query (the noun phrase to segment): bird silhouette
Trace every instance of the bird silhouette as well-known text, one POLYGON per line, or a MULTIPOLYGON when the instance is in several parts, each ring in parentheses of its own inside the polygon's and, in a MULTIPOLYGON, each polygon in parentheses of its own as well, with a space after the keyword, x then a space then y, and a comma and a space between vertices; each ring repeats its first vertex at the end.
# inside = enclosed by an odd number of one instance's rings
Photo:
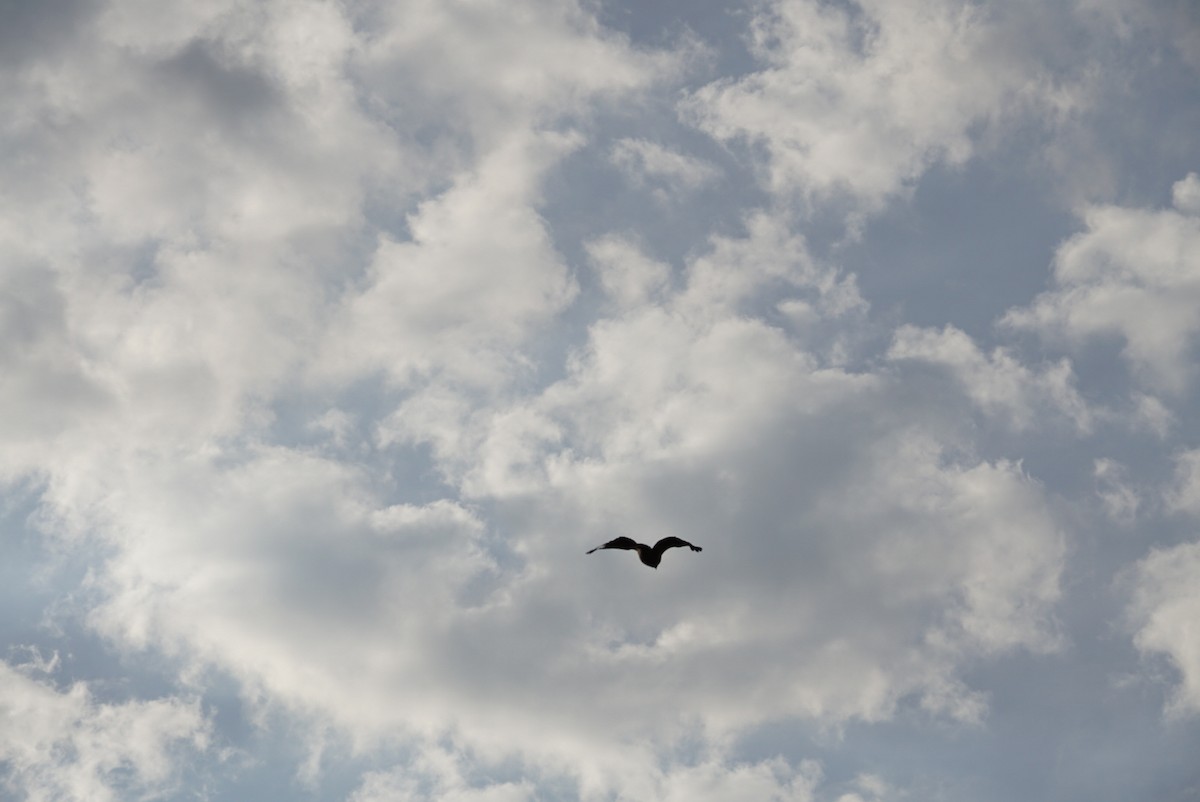
POLYGON ((671 536, 660 540, 652 547, 645 544, 639 543, 628 537, 618 537, 585 553, 590 554, 601 549, 613 549, 636 550, 642 563, 653 568, 657 568, 662 560, 663 555, 668 549, 676 547, 687 547, 696 552, 702 551, 701 547, 692 544, 677 537, 671 536))

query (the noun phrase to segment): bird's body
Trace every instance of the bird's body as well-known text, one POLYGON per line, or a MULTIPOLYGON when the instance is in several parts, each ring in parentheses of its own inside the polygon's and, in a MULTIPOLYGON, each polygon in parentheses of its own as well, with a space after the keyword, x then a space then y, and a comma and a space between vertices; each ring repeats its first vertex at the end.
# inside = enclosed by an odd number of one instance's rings
POLYGON ((620 549, 637 551, 640 561, 650 567, 657 568, 666 550, 675 547, 687 547, 695 552, 699 552, 703 549, 677 537, 672 536, 661 539, 652 547, 635 541, 628 537, 620 537, 610 541, 587 552, 589 554, 601 549, 620 549))

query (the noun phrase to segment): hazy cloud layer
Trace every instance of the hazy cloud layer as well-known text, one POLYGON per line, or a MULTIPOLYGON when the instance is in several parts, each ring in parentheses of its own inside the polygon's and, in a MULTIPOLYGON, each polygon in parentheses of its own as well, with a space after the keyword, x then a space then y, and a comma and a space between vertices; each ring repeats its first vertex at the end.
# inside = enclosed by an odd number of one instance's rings
POLYGON ((1200 659, 1195 642, 1200 456, 1195 358, 1200 325, 1200 150, 1194 143, 1197 19, 1172 3, 753 2, 744 5, 511 2, 216 2, 185 7, 119 1, 12 8, 0 39, 0 82, 11 109, 0 123, 0 634, 0 780, 12 799, 663 800, 1117 799, 1185 797, 1199 789, 1200 659), (583 552, 617 535, 688 538, 704 551, 672 550, 654 571, 623 551, 583 552), (1047 227, 986 254, 970 232, 1006 231, 1032 207, 1045 211, 1047 227), (1016 303, 952 306, 1001 285, 1016 303), (1123 756, 1098 772, 1093 752, 1123 756))

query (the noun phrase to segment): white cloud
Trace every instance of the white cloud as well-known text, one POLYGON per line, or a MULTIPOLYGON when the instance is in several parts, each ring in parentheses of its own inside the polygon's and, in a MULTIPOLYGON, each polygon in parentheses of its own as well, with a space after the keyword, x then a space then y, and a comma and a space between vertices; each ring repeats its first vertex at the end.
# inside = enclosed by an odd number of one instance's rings
POLYGON ((537 200, 538 180, 555 159, 579 143, 575 136, 523 135, 490 153, 477 170, 461 176, 447 192, 425 203, 408 219, 412 240, 399 242, 383 237, 373 258, 364 290, 349 296, 336 320, 321 370, 345 376, 384 370, 399 384, 437 374, 472 385, 492 385, 521 365, 520 347, 532 328, 545 323, 573 298, 576 288, 533 207, 537 200))
POLYGON ((1194 515, 1200 517, 1200 449, 1192 449, 1176 456, 1176 467, 1173 484, 1165 494, 1165 500, 1169 509, 1194 515))
POLYGON ((5 195, 0 201, 0 256, 21 269, 4 273, 6 365, 18 379, 0 388, 0 408, 22 425, 6 429, 5 476, 41 468, 91 443, 105 449, 233 434, 281 384, 306 376, 362 376, 383 369, 400 378, 434 367, 459 379, 485 383, 521 363, 522 336, 569 300, 574 289, 535 210, 542 173, 581 139, 553 131, 595 99, 637 90, 670 68, 671 57, 633 51, 618 37, 607 36, 580 10, 557 4, 500 5, 420 3, 347 8, 316 2, 272 2, 251 7, 233 3, 207 5, 162 21, 141 3, 111 3, 68 52, 9 76, 13 112, 0 132, 22 160, 3 160, 5 195), (455 110, 431 145, 425 125, 442 108, 455 110), (378 241, 370 274, 361 283, 362 251, 378 241), (407 218, 412 240, 377 224, 407 218), (380 353, 387 337, 406 343, 395 353, 380 353), (345 295, 342 314, 331 313, 328 298, 345 295), (567 52, 571 70, 546 65, 567 52), (414 93, 424 100, 419 116, 407 104, 414 93), (431 287, 426 270, 442 271, 431 287))
MULTIPOLYGON (((714 190, 718 173, 652 124, 685 56, 648 50, 602 27, 581 4, 550 2, 214 2, 171 13, 133 0, 106 4, 59 47, 0 70, 10 107, 0 131, 0 184, 0 419, 0 477, 38 495, 0 506, 36 545, 57 544, 88 571, 64 577, 55 615, 75 616, 123 659, 165 658, 199 694, 212 674, 231 679, 248 707, 311 723, 280 738, 313 744, 298 778, 317 789, 340 744, 373 769, 352 793, 354 802, 429 798, 495 802, 535 798, 877 800, 893 793, 864 755, 826 785, 803 736, 784 740, 768 724, 821 733, 902 732, 914 721, 987 726, 991 668, 1008 677, 1004 656, 1059 648, 1058 600, 1071 581, 1060 478, 1031 476, 1019 460, 985 458, 963 398, 1029 436, 1045 432, 1051 412, 1088 434, 1092 420, 1067 361, 1030 363, 954 328, 900 328, 887 348, 857 279, 826 261, 823 218, 809 218, 778 195, 758 211, 714 190), (570 207, 604 159, 681 203, 654 213, 700 212, 687 241, 647 219, 582 219, 570 207), (656 572, 624 553, 583 551, 615 535, 688 537, 704 552, 672 551, 656 572), (918 360, 948 373, 951 402, 930 409, 918 360)), ((869 207, 898 197, 933 164, 959 164, 979 153, 980 133, 1015 110, 1074 103, 1077 86, 1050 87, 1012 12, 983 4, 788 1, 753 7, 757 73, 715 81, 686 100, 684 113, 715 136, 764 146, 774 189, 815 197, 846 192, 869 207)), ((1162 437, 1180 423, 1152 391, 1185 409, 1187 387, 1158 384, 1156 367, 1186 370, 1197 182, 1192 174, 1175 186, 1173 212, 1095 207, 1088 230, 1059 250, 1057 288, 1011 318, 1076 343, 1117 330, 1149 386, 1129 393, 1130 421, 1162 437), (1116 285, 1145 313, 1092 309, 1093 292, 1116 285)), ((30 674, 57 666, 0 667, 0 703, 34 724, 0 729, 0 756, 13 792, 38 799, 171 795, 192 752, 206 752, 210 726, 196 701, 101 702, 85 684, 62 689, 30 674)), ((1188 626, 1196 607, 1172 561, 1195 562, 1183 546, 1138 564, 1138 648, 1171 656, 1184 678, 1177 707, 1196 707, 1188 626)), ((1119 448, 1101 459, 1079 444, 1062 462, 1085 466, 1079 492, 1121 522, 1147 519, 1119 448)), ((1167 505, 1195 512, 1194 451, 1185 451, 1167 505)), ((864 278, 881 310, 897 301, 864 278)))
POLYGON ((609 236, 587 243, 588 255, 606 293, 622 307, 639 306, 655 300, 669 284, 671 277, 671 269, 669 265, 646 257, 637 246, 616 236, 609 236))
POLYGON ((420 185, 403 149, 357 104, 343 64, 351 50, 347 24, 329 4, 281 3, 257 7, 208 6, 181 14, 162 26, 148 24, 137 9, 112 3, 69 51, 18 73, 12 98, 16 112, 2 132, 9 147, 29 143, 24 160, 4 160, 6 192, 0 204, 0 255, 22 269, 0 275, 7 300, 3 326, 16 325, 24 347, 5 356, 19 380, 0 389, 0 406, 23 426, 5 430, 4 474, 56 472, 85 451, 174 446, 236 433, 310 348, 322 323, 318 308, 333 278, 346 268, 343 244, 354 237, 374 182, 420 185), (297 65, 286 41, 304 37, 310 60, 297 65))
POLYGON ((858 291, 855 277, 818 262, 810 253, 805 239, 791 230, 780 216, 756 212, 745 221, 745 238, 718 237, 713 240, 711 251, 698 254, 688 266, 688 285, 673 304, 681 313, 701 319, 717 316, 753 314, 762 310, 756 306, 769 303, 787 314, 790 302, 803 301, 817 313, 817 320, 837 321, 869 307, 858 291))
POLYGON ((847 4, 818 3, 813 0, 777 0, 754 18, 752 46, 765 68, 744 78, 719 80, 694 93, 683 107, 685 115, 720 140, 743 138, 767 148, 769 185, 776 191, 813 197, 844 191, 872 206, 901 191, 934 163, 961 164, 974 152, 976 129, 1003 118, 1024 103, 1053 105, 1074 102, 1051 85, 1031 53, 1017 56, 1019 37, 1006 27, 1005 11, 993 6, 940 0, 934 3, 869 0, 847 4))
MULTIPOLYGON (((248 454, 237 464, 222 464, 199 455, 180 464, 128 462, 103 491, 108 516, 104 534, 119 554, 96 579, 107 600, 90 614, 96 628, 137 648, 154 646, 225 666, 288 697, 317 703, 338 684, 337 677, 358 661, 356 644, 370 652, 363 635, 388 632, 390 615, 416 601, 454 611, 469 582, 491 570, 491 562, 479 544, 481 525, 470 512, 445 500, 422 506, 380 504, 371 493, 360 470, 313 456, 277 449, 248 454), (304 657, 316 641, 324 644, 304 657), (247 616, 246 604, 258 611, 247 616)), ((369 658, 354 671, 384 670, 369 658)), ((418 616, 408 622, 423 630, 418 616)))
POLYGON ((0 227, 0 249, 28 270, 3 273, 6 369, 0 407, 22 425, 4 430, 4 477, 34 473, 45 483, 39 525, 74 545, 97 543, 112 559, 94 564, 82 617, 123 650, 167 651, 192 668, 218 666, 271 703, 315 710, 366 739, 385 727, 409 734, 453 725, 451 695, 416 693, 412 709, 380 709, 406 683, 460 689, 454 628, 503 603, 506 577, 484 544, 484 526, 473 512, 448 500, 409 506, 389 503, 385 479, 306 450, 270 447, 271 404, 320 396, 303 432, 345 442, 358 408, 330 416, 330 397, 380 370, 401 382, 426 372, 456 383, 506 386, 528 334, 560 311, 576 291, 536 209, 544 173, 583 139, 557 130, 598 95, 618 95, 645 85, 669 60, 633 51, 563 4, 358 4, 368 26, 342 6, 302 2, 199 8, 158 25, 134 6, 114 4, 68 55, 24 74, 5 136, 35 142, 29 159, 46 169, 38 180, 9 181, 0 227), (42 136, 53 120, 83 121, 42 136), (553 66, 566 53, 574 71, 553 66), (432 124, 447 127, 426 145, 432 124))
MULTIPOLYGON (((780 331, 735 315, 776 242, 759 227, 748 241, 721 242, 689 268, 689 284, 669 298, 594 324, 587 350, 577 356, 568 379, 548 388, 538 399, 486 417, 478 445, 462 446, 450 471, 474 497, 509 499, 520 514, 522 554, 569 574, 571 588, 595 586, 594 599, 609 579, 579 572, 571 555, 616 533, 629 532, 650 540, 672 532, 700 541, 720 564, 702 600, 688 596, 691 614, 681 620, 668 596, 651 606, 669 605, 656 625, 642 600, 638 625, 620 599, 590 613, 598 637, 584 641, 587 657, 577 671, 599 662, 627 677, 673 665, 690 681, 657 704, 709 711, 715 725, 736 727, 753 720, 758 704, 829 719, 885 717, 903 694, 920 693, 929 707, 971 719, 982 714, 981 702, 952 678, 959 657, 1023 648, 1052 648, 1056 637, 1048 613, 1057 597, 1063 540, 1036 487, 1011 464, 955 464, 934 437, 902 431, 855 430, 888 395, 877 377, 821 368, 780 331), (731 709, 717 700, 724 670, 791 661, 789 654, 805 654, 788 673, 757 672, 754 697, 731 709), (855 559, 870 554, 870 570, 849 587, 813 581, 812 570, 838 577, 855 559), (841 610, 838 623, 817 624, 803 610, 841 610), (834 460, 829 477, 812 475, 814 451, 834 460), (562 537, 563 531, 592 533, 589 540, 562 537), (935 620, 922 617, 926 606, 943 610, 935 620)), ((549 594, 569 610, 574 598, 547 577, 522 592, 549 594)), ((637 695, 626 703, 609 702, 606 715, 642 720, 627 704, 651 702, 637 695)), ((800 266, 790 280, 820 282, 819 273, 800 266)), ((700 571, 686 560, 675 560, 675 571, 700 571)), ((603 680, 597 676, 591 694, 604 698, 603 680)), ((757 281, 779 280, 772 270, 757 281)))
POLYGON ((610 152, 610 161, 635 185, 655 185, 654 194, 659 201, 667 202, 680 193, 692 190, 717 178, 720 172, 712 165, 699 159, 667 148, 660 144, 646 140, 626 138, 616 141, 610 152))
POLYGON ((969 398, 986 414, 1000 416, 1016 429, 1027 429, 1042 422, 1041 417, 1048 411, 1067 416, 1080 431, 1087 432, 1092 424, 1092 414, 1074 386, 1074 374, 1067 359, 1035 371, 1023 365, 1006 349, 998 347, 986 355, 965 332, 949 325, 939 331, 906 325, 896 331, 888 356, 894 360, 917 360, 943 366, 953 375, 969 398))
POLYGON ((178 792, 179 773, 185 762, 207 748, 211 727, 196 702, 169 698, 119 703, 97 702, 87 685, 79 682, 62 691, 46 680, 37 679, 29 669, 0 661, 0 782, 14 800, 80 802, 103 802, 135 796, 142 799, 170 798, 178 792))
POLYGON ((678 769, 669 773, 655 797, 670 802, 715 802, 732 799, 752 799, 775 800, 779 802, 811 802, 815 798, 813 792, 821 777, 819 766, 811 762, 802 765, 797 769, 778 759, 752 764, 728 765, 714 762, 678 769))
MULTIPOLYGON (((517 755, 530 772, 558 772, 595 794, 685 794, 697 781, 808 799, 808 781, 769 765, 690 764, 672 774, 628 755, 631 743, 666 751, 698 732, 718 741, 781 715, 832 724, 886 719, 910 701, 939 716, 976 722, 986 716, 986 699, 960 679, 962 667, 1012 650, 1052 650, 1065 542, 1042 488, 1012 463, 978 461, 918 410, 904 408, 894 379, 827 366, 804 350, 805 339, 754 314, 784 296, 811 298, 818 324, 833 325, 845 314, 843 279, 814 262, 776 220, 753 219, 744 238, 719 238, 688 264, 682 285, 629 295, 613 317, 596 320, 563 379, 535 393, 476 397, 433 383, 390 416, 395 439, 378 443, 389 455, 428 441, 440 474, 470 502, 390 503, 389 476, 297 448, 224 443, 85 454, 55 466, 43 500, 69 535, 98 537, 110 557, 94 570, 91 624, 122 648, 164 650, 195 666, 215 666, 273 702, 326 717, 362 745, 392 738, 423 745, 446 734, 485 761, 517 755), (619 532, 647 539, 678 533, 704 546, 703 556, 673 552, 656 573, 610 552, 584 558, 583 550, 619 532)), ((521 799, 522 782, 465 785, 443 778, 445 794, 521 799)), ((389 773, 361 793, 421 793, 389 773)), ((382 337, 379 353, 404 359, 404 340, 382 337)))
POLYGON ((366 44, 361 69, 374 91, 399 113, 414 112, 420 121, 431 120, 465 130, 482 153, 491 149, 491 143, 504 141, 514 127, 537 129, 567 114, 586 113, 589 102, 622 96, 676 72, 680 66, 672 54, 631 49, 627 42, 601 28, 579 4, 531 0, 518 3, 415 0, 404 3, 371 3, 364 12, 383 26, 366 44))
POLYGON ((1144 384, 1179 397, 1194 379, 1193 350, 1200 327, 1200 217, 1186 210, 1186 205, 1178 209, 1148 210, 1111 206, 1090 206, 1084 214, 1086 229, 1058 247, 1054 264, 1054 288, 1038 296, 1030 306, 1009 311, 1004 320, 1013 327, 1034 329, 1046 337, 1063 339, 1075 346, 1108 334, 1122 338, 1122 355, 1144 384))
MULTIPOLYGON (((623 790, 620 798, 651 798, 674 802, 721 802, 732 799, 759 799, 780 802, 812 802, 823 778, 820 766, 813 760, 794 767, 780 758, 753 763, 730 761, 716 755, 694 763, 657 768, 650 757, 642 759, 639 774, 623 790)), ((491 779, 486 772, 472 771, 468 755, 437 746, 422 749, 409 764, 389 771, 369 773, 347 802, 382 802, 389 799, 404 802, 434 798, 454 802, 516 802, 541 798, 532 783, 491 779)), ((586 800, 611 798, 598 786, 581 788, 580 798, 586 800)))
POLYGON ((1180 681, 1168 703, 1168 712, 1178 715, 1200 713, 1200 641, 1195 636, 1195 623, 1200 617, 1200 585, 1195 581, 1200 572, 1200 544, 1190 543, 1154 551, 1135 565, 1131 573, 1133 584, 1129 613, 1135 628, 1134 643, 1142 653, 1164 655, 1178 673, 1180 681))
POLYGON ((1174 207, 1182 213, 1200 217, 1200 176, 1193 172, 1174 184, 1172 190, 1172 199, 1174 207))
POLYGON ((431 746, 422 750, 409 765, 389 771, 368 773, 346 802, 415 802, 419 800, 436 799, 448 802, 521 802, 537 798, 534 787, 528 782, 493 781, 476 779, 473 783, 465 755, 458 754, 439 746, 431 746))

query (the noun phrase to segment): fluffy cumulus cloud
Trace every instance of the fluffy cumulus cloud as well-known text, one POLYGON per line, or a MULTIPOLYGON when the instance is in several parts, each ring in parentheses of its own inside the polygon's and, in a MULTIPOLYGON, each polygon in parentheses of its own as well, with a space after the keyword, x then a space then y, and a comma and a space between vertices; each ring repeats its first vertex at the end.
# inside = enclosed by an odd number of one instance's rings
MULTIPOLYGON (((1135 630, 1135 644, 1145 655, 1165 658, 1174 671, 1172 690, 1168 700, 1168 711, 1179 716, 1193 715, 1200 711, 1200 654, 1194 634, 1195 621, 1200 612, 1200 600, 1195 579, 1200 563, 1200 543, 1189 542, 1155 550, 1136 564, 1127 578, 1132 585, 1132 597, 1128 613, 1135 630)), ((1193 525, 1200 516, 1200 450, 1191 450, 1176 456, 1174 476, 1164 493, 1165 504, 1171 511, 1182 515, 1193 525)))
POLYGON ((996 348, 992 354, 984 354, 968 335, 950 325, 940 331, 922 330, 910 325, 898 329, 888 355, 894 360, 914 360, 941 366, 953 375, 965 394, 985 413, 1002 417, 1016 428, 1028 428, 1036 417, 1044 418, 1046 413, 1055 412, 1067 416, 1080 430, 1087 430, 1091 422, 1091 412, 1076 390, 1070 364, 1066 359, 1038 370, 1030 369, 1003 348, 996 348))
POLYGON ((494 151, 443 194, 422 204, 407 220, 410 239, 400 242, 383 235, 371 259, 366 290, 350 295, 329 341, 328 369, 343 376, 381 369, 399 383, 435 374, 471 384, 492 384, 520 366, 515 351, 535 328, 563 310, 576 290, 534 207, 538 180, 545 169, 576 143, 571 135, 521 133, 494 151))
MULTIPOLYGON (((662 12, 620 3, 230 0, 167 10, 158 3, 118 0, 20 10, 0 33, 0 83, 11 103, 0 125, 0 540, 0 567, 0 776, 13 799, 243 798, 261 787, 337 800, 722 799, 865 802, 896 798, 1013 798, 997 772, 948 769, 938 750, 1000 748, 1029 765, 1046 758, 1017 743, 1014 721, 1067 737, 1087 711, 1056 701, 1030 671, 1076 672, 1109 621, 1084 620, 1082 598, 1125 612, 1129 638, 1092 691, 1164 659, 1171 669, 1165 698, 1133 702, 1153 733, 1164 705, 1186 723, 1198 708, 1193 543, 1184 526, 1200 506, 1193 424, 1198 178, 1172 163, 1171 208, 1150 208, 1143 197, 1095 199, 1047 235, 1040 262, 1009 264, 1026 294, 1000 319, 911 318, 902 231, 961 238, 929 209, 972 206, 979 174, 1015 175, 1010 204, 1064 202, 1041 184, 1047 134, 1073 136, 1064 115, 1103 101, 1113 53, 1138 58, 1116 30, 1094 47, 1044 25, 1051 18, 1094 31, 1101 4, 755 2, 719 19, 684 3, 662 12), (584 551, 620 535, 691 540, 651 570, 626 551, 584 551)), ((1143 760, 1124 779, 1129 798, 1195 781, 1187 765, 1143 760)), ((1061 799, 1086 798, 1087 767, 1063 764, 1061 799)), ((1139 19, 1136 41, 1187 38, 1139 19)), ((1183 130, 1163 107, 1162 131, 1183 130)))
MULTIPOLYGON (((957 660, 1021 647, 1043 649, 1054 643, 1047 615, 1057 593, 1063 540, 1039 488, 1011 465, 956 459, 944 435, 911 411, 892 410, 891 419, 863 428, 864 419, 884 418, 892 389, 882 377, 823 366, 785 332, 736 314, 753 300, 745 265, 787 265, 762 255, 779 244, 752 238, 721 243, 691 266, 690 280, 674 297, 597 323, 566 378, 523 407, 497 416, 461 457, 465 489, 517 505, 553 503, 555 517, 543 523, 522 512, 519 519, 525 555, 571 577, 561 590, 560 577, 541 579, 535 597, 550 598, 592 624, 573 654, 558 654, 589 677, 586 685, 616 726, 643 729, 648 708, 687 709, 716 729, 743 726, 761 715, 788 710, 831 720, 886 717, 905 694, 969 718, 980 714, 979 701, 955 682, 957 660), (651 540, 674 533, 706 543, 718 568, 676 558, 703 596, 671 587, 608 598, 603 588, 614 580, 610 560, 598 567, 569 561, 579 546, 628 531, 651 540), (671 665, 676 682, 646 686, 639 677, 671 665), (815 473, 809 461, 819 455, 825 470, 815 473), (731 696, 721 690, 736 684, 747 691, 731 696)), ((830 282, 803 259, 772 277, 805 289, 830 282)))
POLYGON ((1177 676, 1169 701, 1169 711, 1179 715, 1200 713, 1200 651, 1193 633, 1197 616, 1200 612, 1200 595, 1197 591, 1195 578, 1200 566, 1200 544, 1189 543, 1153 552, 1138 563, 1133 570, 1134 586, 1130 612, 1136 627, 1135 644, 1143 653, 1166 656, 1177 676))
MULTIPOLYGON (((628 793, 635 798, 649 797, 679 802, 686 800, 714 801, 735 798, 767 799, 782 802, 809 802, 815 798, 814 791, 822 779, 819 767, 811 761, 795 768, 778 758, 757 763, 729 766, 721 761, 711 760, 654 774, 634 784, 628 793)), ((414 800, 432 798, 470 802, 514 802, 536 798, 537 790, 528 782, 490 781, 484 776, 471 776, 461 756, 436 747, 423 752, 409 765, 399 770, 368 774, 349 802, 381 802, 385 800, 414 800)))
POLYGON ((616 141, 610 153, 610 160, 636 185, 654 185, 653 194, 656 199, 665 203, 678 193, 693 190, 716 179, 719 174, 716 168, 703 160, 670 150, 662 145, 643 139, 626 138, 616 141))
POLYGON ((1164 209, 1129 208, 1109 205, 1088 207, 1083 216, 1086 229, 1062 244, 1055 255, 1054 270, 1055 287, 1038 297, 1030 307, 1014 310, 1006 317, 1006 323, 1061 338, 1074 345, 1106 336, 1119 337, 1124 359, 1146 389, 1180 395, 1194 379, 1195 340, 1200 330, 1200 212, 1195 204, 1196 176, 1193 172, 1173 186, 1174 208, 1164 209))
POLYGON ((113 703, 99 702, 84 682, 60 689, 44 673, 57 667, 57 659, 46 664, 0 662, 0 781, 15 800, 113 800, 129 798, 169 798, 180 790, 180 757, 194 757, 208 748, 211 727, 195 702, 171 698, 113 703))
MULTIPOLYGON (((88 615, 97 631, 136 650, 151 648, 236 673, 243 682, 299 709, 316 709, 363 736, 400 731, 417 738, 451 731, 462 745, 598 774, 597 791, 655 781, 655 763, 626 758, 609 739, 671 746, 696 728, 722 739, 766 717, 799 715, 830 723, 887 718, 905 698, 951 718, 978 720, 987 706, 958 677, 962 662, 1018 649, 1045 650, 1056 645, 1050 611, 1058 593, 1064 540, 1041 489, 1014 465, 955 455, 953 440, 914 411, 895 410, 873 427, 859 422, 884 415, 893 391, 882 377, 823 365, 786 331, 743 316, 765 283, 816 296, 837 283, 767 221, 757 220, 746 239, 722 240, 689 267, 689 278, 675 293, 598 321, 565 377, 531 398, 471 408, 469 394, 446 421, 422 418, 441 473, 469 499, 490 504, 504 540, 463 503, 389 504, 383 481, 343 458, 281 447, 214 448, 210 453, 130 455, 73 495, 46 492, 65 509, 84 509, 85 526, 114 552, 93 582, 102 600, 88 615), (608 554, 583 561, 581 551, 623 530, 652 539, 676 533, 706 544, 706 563, 671 554, 666 582, 649 572, 627 578, 629 564, 608 554), (819 475, 806 460, 819 452, 827 464, 819 475), (612 594, 613 583, 634 581, 624 594, 612 594)), ((754 785, 759 774, 738 769, 728 783, 754 785)), ((661 782, 687 785, 692 767, 661 782)))
POLYGON ((872 205, 905 189, 935 163, 961 164, 973 153, 978 131, 990 124, 1000 124, 1028 104, 1063 110, 1082 102, 1082 89, 1061 84, 1036 52, 1023 52, 1020 29, 1040 12, 1024 2, 1010 8, 999 4, 890 2, 821 3, 814 0, 784 0, 766 5, 751 26, 751 46, 765 68, 740 78, 719 80, 692 94, 683 108, 703 128, 722 140, 742 139, 765 148, 769 158, 764 166, 771 189, 809 196, 843 192, 872 205))

